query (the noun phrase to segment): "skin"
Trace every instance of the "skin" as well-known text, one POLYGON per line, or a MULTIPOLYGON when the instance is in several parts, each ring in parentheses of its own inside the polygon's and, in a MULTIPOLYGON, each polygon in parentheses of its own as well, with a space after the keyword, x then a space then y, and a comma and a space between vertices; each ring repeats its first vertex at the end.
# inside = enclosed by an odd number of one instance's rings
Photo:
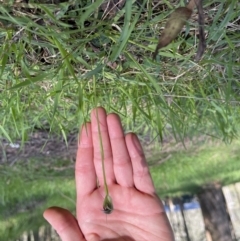
POLYGON ((137 136, 133 133, 124 134, 119 116, 115 114, 111 114, 107 115, 105 110, 100 107, 97 108, 103 147, 106 176, 106 180, 111 198, 113 203, 113 209, 112 213, 107 215, 103 213, 102 206, 105 195, 101 158, 101 152, 96 114, 96 108, 91 113, 91 122, 82 127, 80 135, 75 168, 76 187, 77 193, 76 212, 77 216, 75 218, 68 210, 58 207, 51 207, 44 212, 44 217, 52 226, 56 230, 63 241, 97 241, 101 240, 128 241, 150 241, 174 241, 173 234, 162 204, 156 194, 143 151, 137 136), (100 186, 97 185, 97 179, 100 186))

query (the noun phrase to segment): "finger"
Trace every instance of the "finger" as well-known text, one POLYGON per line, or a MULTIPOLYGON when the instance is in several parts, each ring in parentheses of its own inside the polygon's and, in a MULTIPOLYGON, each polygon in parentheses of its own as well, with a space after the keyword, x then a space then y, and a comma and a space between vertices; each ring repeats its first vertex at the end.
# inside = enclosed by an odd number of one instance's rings
POLYGON ((85 239, 78 225, 77 221, 73 215, 67 210, 62 208, 56 207, 52 207, 44 211, 43 217, 44 215, 44 217, 51 225, 56 231, 60 237, 62 241, 85 241, 85 239))
POLYGON ((79 143, 77 152, 77 156, 75 166, 75 175, 76 183, 77 197, 81 199, 82 196, 92 193, 95 189, 97 185, 97 181, 95 169, 93 161, 93 146, 91 129, 91 125, 90 123, 86 123, 86 124, 82 126, 79 139, 79 143))
POLYGON ((133 169, 133 178, 135 187, 140 191, 151 195, 155 193, 155 189, 153 183, 149 170, 144 154, 143 150, 139 141, 137 137, 134 133, 128 133, 125 138, 129 154, 130 155, 133 169))
POLYGON ((102 165, 102 153, 104 156, 104 163, 106 176, 107 184, 111 184, 115 182, 115 180, 113 168, 112 153, 107 124, 106 117, 106 110, 100 107, 95 109, 91 112, 91 119, 92 133, 94 152, 94 163, 96 172, 99 182, 100 186, 103 186, 104 184, 102 165), (101 137, 99 134, 98 128, 100 128, 101 137), (102 140, 102 148, 104 149, 101 149, 101 144, 100 140, 102 140))
POLYGON ((114 114, 109 114, 107 117, 107 121, 110 140, 112 149, 113 159, 113 166, 116 180, 119 185, 126 187, 132 187, 133 185, 133 176, 131 160, 128 151, 125 140, 125 135, 124 135, 120 119, 118 115, 114 114))

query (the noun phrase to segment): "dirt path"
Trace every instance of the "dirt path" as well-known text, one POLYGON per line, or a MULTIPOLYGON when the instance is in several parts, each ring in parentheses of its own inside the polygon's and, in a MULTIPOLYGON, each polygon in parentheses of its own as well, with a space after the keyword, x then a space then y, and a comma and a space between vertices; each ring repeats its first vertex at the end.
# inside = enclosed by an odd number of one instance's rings
POLYGON ((34 133, 30 136, 28 141, 25 142, 24 147, 21 147, 21 140, 17 141, 13 144, 8 143, 6 140, 0 139, 0 164, 6 164, 13 165, 17 162, 26 160, 30 158, 59 158, 69 160, 75 160, 75 158, 77 147, 77 133, 67 136, 68 146, 66 144, 64 140, 56 136, 49 136, 48 132, 39 131, 34 133))

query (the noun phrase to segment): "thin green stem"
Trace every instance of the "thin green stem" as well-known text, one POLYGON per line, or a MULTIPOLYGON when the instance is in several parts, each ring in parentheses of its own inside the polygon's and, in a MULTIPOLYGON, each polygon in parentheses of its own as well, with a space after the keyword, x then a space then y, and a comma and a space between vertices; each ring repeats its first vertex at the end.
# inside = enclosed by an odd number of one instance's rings
POLYGON ((109 194, 106 178, 105 168, 104 159, 104 152, 103 147, 102 138, 100 130, 100 126, 98 114, 98 110, 96 110, 96 114, 98 127, 98 132, 100 143, 101 155, 102 167, 104 182, 105 195, 106 193, 103 203, 103 212, 106 214, 110 214, 112 212, 113 208, 113 206, 111 198, 109 194))
POLYGON ((100 127, 98 114, 98 110, 96 110, 97 121, 98 127, 98 134, 100 142, 101 156, 102 167, 104 182, 104 187, 106 195, 107 197, 109 194, 106 178, 105 168, 104 159, 104 154, 103 147, 102 138, 100 130, 100 127))

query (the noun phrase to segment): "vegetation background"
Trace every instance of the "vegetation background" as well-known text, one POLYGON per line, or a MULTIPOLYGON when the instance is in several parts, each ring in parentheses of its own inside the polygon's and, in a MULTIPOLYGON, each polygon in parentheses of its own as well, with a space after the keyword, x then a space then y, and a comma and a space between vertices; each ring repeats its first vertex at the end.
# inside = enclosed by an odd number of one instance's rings
MULTIPOLYGON (((239 141, 238 141, 240 113, 239 103, 240 49, 240 3, 236 0, 222 1, 212 0, 204 2, 205 30, 207 41, 207 48, 200 62, 194 62, 198 41, 197 13, 195 12, 177 39, 168 46, 160 50, 156 60, 152 61, 152 55, 158 42, 158 38, 170 14, 176 7, 185 5, 184 1, 159 1, 152 0, 114 1, 111 10, 105 5, 103 0, 89 1, 53 1, 31 2, 1 0, 0 8, 0 133, 3 158, 0 165, 0 236, 2 240, 10 240, 15 238, 27 229, 33 229, 44 223, 41 214, 45 207, 58 204, 73 210, 75 199, 72 162, 62 158, 23 158, 10 163, 6 157, 5 147, 12 143, 19 143, 21 152, 39 130, 48 133, 49 139, 53 137, 68 145, 69 135, 77 135, 80 124, 88 120, 90 109, 101 104, 110 112, 117 112, 123 121, 125 129, 137 132, 145 146, 156 187, 161 196, 174 195, 185 192, 195 193, 201 185, 214 181, 225 183, 232 183, 240 179, 238 171, 239 141)), ((47 143, 47 139, 42 145, 42 151, 47 143)))

